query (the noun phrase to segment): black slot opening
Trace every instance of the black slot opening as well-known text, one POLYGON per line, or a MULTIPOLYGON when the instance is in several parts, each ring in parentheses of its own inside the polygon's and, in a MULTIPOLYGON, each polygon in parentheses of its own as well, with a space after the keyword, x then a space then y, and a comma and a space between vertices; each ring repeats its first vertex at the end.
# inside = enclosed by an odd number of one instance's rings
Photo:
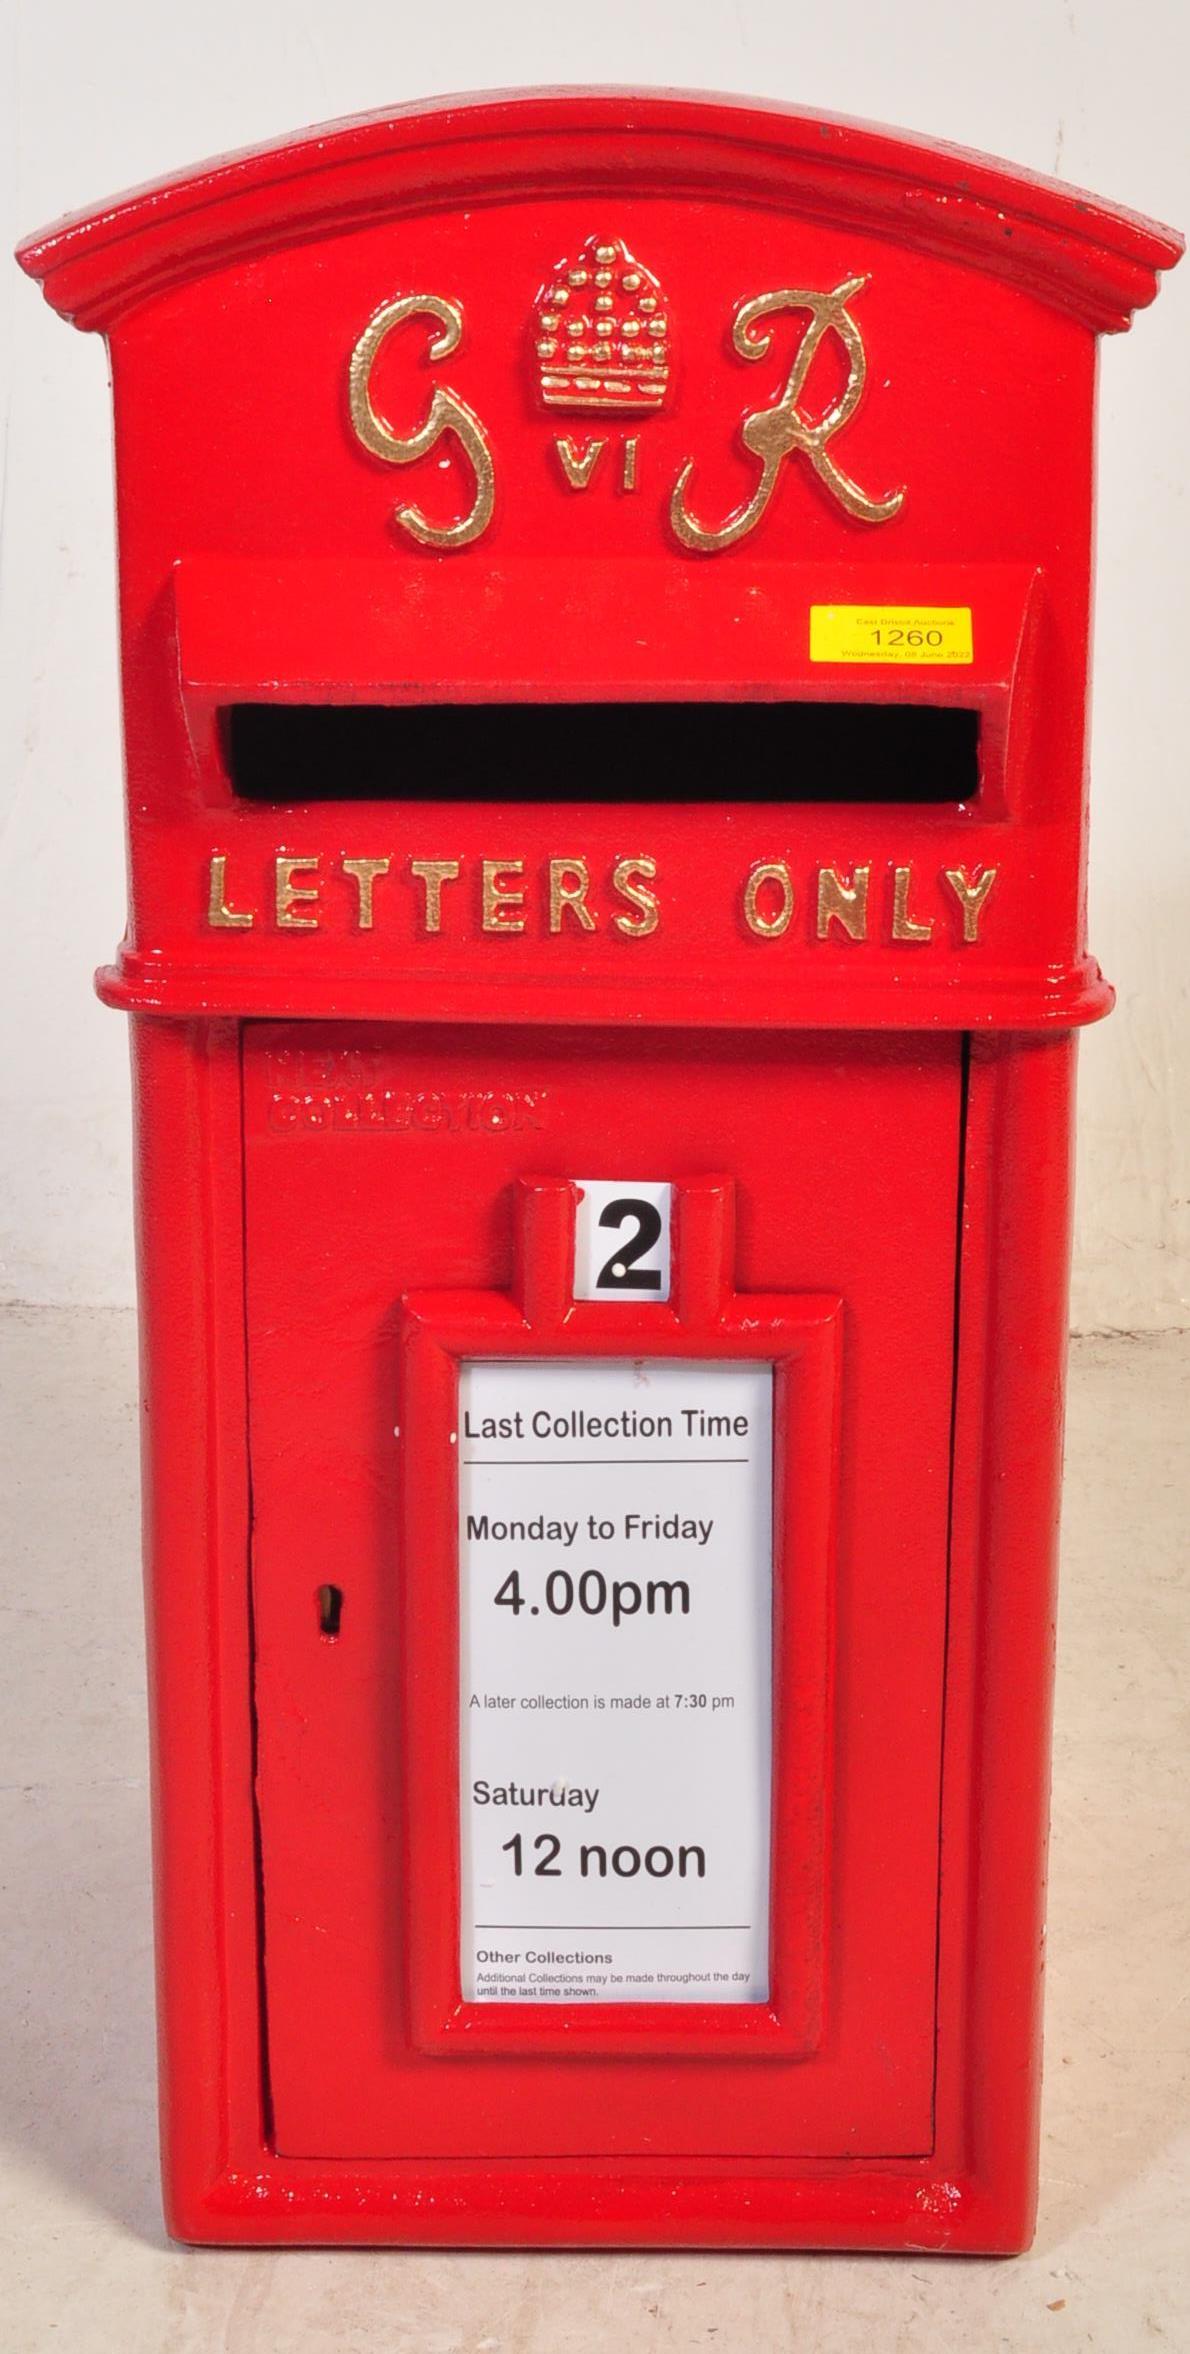
POLYGON ((718 702, 451 704, 364 707, 237 703, 224 714, 228 765, 234 792, 252 802, 283 805, 350 800, 600 803, 747 801, 865 803, 960 803, 978 790, 979 713, 970 709, 924 705, 722 701, 718 702))
POLYGON ((325 1583, 318 1587, 316 1597, 320 1634, 329 1639, 337 1639, 340 1633, 343 1601, 343 1590, 335 1584, 325 1583))

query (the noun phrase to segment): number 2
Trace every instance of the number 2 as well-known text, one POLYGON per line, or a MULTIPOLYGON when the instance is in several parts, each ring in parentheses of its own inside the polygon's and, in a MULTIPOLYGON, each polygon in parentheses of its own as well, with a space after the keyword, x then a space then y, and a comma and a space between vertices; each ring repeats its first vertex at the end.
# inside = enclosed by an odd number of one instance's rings
POLYGON ((671 1278, 670 1239, 673 1184, 627 1174, 619 1177, 579 1178, 574 1181, 577 1193, 575 1234, 574 1295, 577 1300, 600 1301, 609 1306, 618 1301, 623 1309, 669 1299, 671 1278), (611 1237, 618 1237, 614 1248, 608 1247, 611 1237))
POLYGON ((625 1197, 606 1204, 597 1221, 601 1228, 620 1229, 630 1220, 635 1221, 636 1231, 627 1244, 617 1246, 601 1268, 596 1281, 597 1290, 660 1291, 662 1279, 660 1269, 637 1266, 656 1246, 662 1234, 662 1216, 653 1204, 640 1199, 625 1197))

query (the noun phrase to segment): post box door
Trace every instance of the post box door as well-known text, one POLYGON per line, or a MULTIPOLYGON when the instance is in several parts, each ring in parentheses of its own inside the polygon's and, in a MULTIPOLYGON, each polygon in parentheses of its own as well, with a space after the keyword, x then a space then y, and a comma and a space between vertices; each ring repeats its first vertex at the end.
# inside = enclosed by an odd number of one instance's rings
MULTIPOLYGON (((895 2155, 928 2151, 932 2138, 940 1773, 963 1057, 961 1038, 434 1030, 255 1023, 243 1030, 253 1622, 268 2093, 278 2149, 293 2156, 396 2156, 895 2155), (482 2048, 427 2044, 414 2019, 410 1962, 439 1924, 419 1917, 411 1788, 459 1835, 451 1733, 458 1688, 441 1690, 441 1778, 423 1692, 413 1759, 402 1675, 428 1601, 418 1560, 400 1558, 398 1333, 409 1294, 510 1290, 516 1180, 534 1177, 680 1180, 723 1169, 737 1186, 736 1292, 834 1295, 841 1304, 839 1416, 800 1477, 829 1483, 835 1530, 826 1611, 803 1643, 825 1643, 826 1739, 820 1785, 797 1803, 822 1820, 821 1889, 780 1888, 801 1832, 773 1843, 772 1900, 803 1935, 820 1995, 816 2027, 797 2047, 750 2045, 730 2018, 720 2046, 674 2029, 659 2047, 594 2037, 569 2010, 563 2048, 534 2049, 515 2031, 502 2049, 499 2001, 486 2006, 482 2048)), ((803 1641, 795 1594, 774 1594, 774 1613, 795 1664, 803 1641)))

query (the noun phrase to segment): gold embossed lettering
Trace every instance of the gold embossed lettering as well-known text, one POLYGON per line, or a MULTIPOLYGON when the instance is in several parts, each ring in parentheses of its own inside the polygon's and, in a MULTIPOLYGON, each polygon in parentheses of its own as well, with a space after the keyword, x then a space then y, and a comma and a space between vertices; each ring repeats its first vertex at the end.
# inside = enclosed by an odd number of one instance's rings
POLYGON ((750 871, 744 889, 744 916, 749 929, 757 936, 767 938, 781 936, 788 928, 795 909, 795 891, 788 864, 782 860, 756 863, 750 871), (772 889, 779 895, 776 904, 772 904, 772 889))
POLYGON ((987 867, 979 876, 972 878, 963 867, 944 870, 944 878, 954 892, 962 909, 963 921, 963 943, 973 944, 979 941, 981 915, 998 874, 998 867, 987 867))
POLYGON ((649 885, 657 876, 657 861, 649 856, 622 857, 615 866, 612 878, 613 888, 637 913, 620 912, 613 917, 614 927, 628 939, 639 939, 649 936, 658 929, 660 922, 660 902, 649 885))
POLYGON ((595 918, 586 903, 590 880, 588 861, 583 858, 555 858, 549 861, 549 927, 551 934, 559 934, 563 927, 563 916, 568 911, 583 930, 594 931, 597 927, 595 918))
POLYGON ((524 889, 507 879, 524 875, 524 860, 499 861, 484 860, 482 866, 482 928, 487 933, 519 933, 525 929, 525 917, 515 911, 524 905, 524 889))
POLYGON ((207 921, 212 928, 248 929, 254 925, 254 912, 236 908, 228 903, 226 892, 227 854, 214 854, 210 860, 207 921))
POLYGON ((832 497, 854 519, 878 524, 897 515, 906 494, 903 488, 876 499, 862 490, 838 465, 827 446, 853 416, 863 396, 867 367, 863 338, 847 306, 868 281, 862 275, 843 281, 827 294, 801 289, 783 289, 748 300, 738 308, 732 328, 735 351, 745 361, 761 361, 769 350, 773 335, 761 322, 780 312, 805 311, 810 314, 780 398, 773 407, 748 413, 741 430, 744 447, 761 461, 761 472, 751 497, 719 526, 704 526, 688 511, 685 495, 695 461, 688 461, 675 484, 670 511, 672 528, 682 545, 701 552, 717 552, 748 536, 765 514, 787 457, 802 455, 832 497), (805 413, 799 403, 814 356, 826 334, 837 337, 849 366, 845 388, 817 420, 805 413))
POLYGON ((292 912, 299 904, 316 902, 319 896, 318 885, 299 884, 293 879, 299 875, 318 875, 319 857, 297 857, 285 855, 275 858, 275 899, 276 921, 279 928, 298 929, 318 929, 318 918, 314 915, 302 915, 292 912))
POLYGON ((621 484, 624 492, 631 493, 637 489, 637 473, 638 439, 634 434, 625 441, 623 453, 621 484))
POLYGON ((378 858, 354 858, 344 857, 341 862, 343 872, 355 881, 357 889, 357 911, 358 929, 364 930, 373 928, 374 914, 374 886, 377 879, 389 871, 391 861, 388 857, 378 858))
POLYGON ((847 937, 861 941, 867 936, 867 909, 870 865, 856 867, 852 881, 847 881, 832 867, 820 868, 818 875, 817 918, 817 935, 820 941, 829 938, 831 924, 836 922, 847 937))
POLYGON ((442 891, 444 883, 457 879, 460 873, 460 862, 456 859, 443 859, 433 860, 411 859, 410 870, 414 878, 422 883, 424 891, 423 927, 426 934, 438 934, 442 927, 442 891))
POLYGON ((455 352, 463 334, 463 307, 434 294, 414 294, 393 299, 379 309, 355 345, 349 368, 349 399, 351 422, 358 439, 370 454, 390 464, 406 465, 430 454, 444 435, 452 431, 464 451, 474 475, 474 498, 470 511, 454 523, 442 526, 431 523, 414 504, 399 505, 394 519, 418 544, 442 550, 458 549, 478 539, 490 523, 494 505, 494 466, 485 428, 469 405, 450 389, 436 386, 425 421, 412 435, 398 436, 374 408, 370 387, 373 367, 384 341, 395 328, 413 317, 428 317, 439 321, 439 331, 431 339, 428 356, 436 362, 455 352))
POLYGON ((921 922, 913 916, 910 906, 913 872, 912 866, 899 866, 895 868, 894 881, 892 936, 895 941, 926 942, 932 938, 934 928, 932 918, 921 922))
POLYGON ((582 446, 566 437, 556 437, 554 444, 566 481, 573 490, 582 491, 588 487, 606 445, 605 440, 598 438, 582 446))

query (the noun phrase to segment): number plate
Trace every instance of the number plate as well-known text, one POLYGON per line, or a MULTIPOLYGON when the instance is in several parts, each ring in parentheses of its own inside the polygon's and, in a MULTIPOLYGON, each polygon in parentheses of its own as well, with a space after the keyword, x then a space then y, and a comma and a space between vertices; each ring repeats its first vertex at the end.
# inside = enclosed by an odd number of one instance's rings
POLYGON ((610 1181, 580 1180, 576 1224, 574 1297, 579 1300, 667 1301, 671 1293, 670 1236, 672 1185, 647 1181, 610 1181))
POLYGON ((470 1361, 460 1376, 461 1830, 461 1976, 464 1998, 478 2002, 765 2002, 768 1990, 772 1603, 772 1370, 767 1364, 620 1360, 470 1361))

